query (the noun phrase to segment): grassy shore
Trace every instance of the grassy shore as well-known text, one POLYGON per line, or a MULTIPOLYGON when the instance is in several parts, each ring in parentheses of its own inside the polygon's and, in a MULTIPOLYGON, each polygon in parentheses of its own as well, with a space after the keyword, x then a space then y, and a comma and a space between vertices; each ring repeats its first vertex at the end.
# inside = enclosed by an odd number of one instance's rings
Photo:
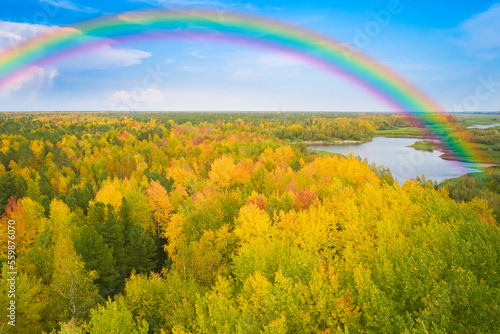
POLYGON ((326 151, 321 151, 308 149, 308 153, 317 155, 321 157, 326 156, 343 156, 343 155, 339 153, 335 153, 326 151))
POLYGON ((425 140, 421 140, 423 141, 417 141, 413 144, 406 147, 410 147, 419 150, 433 152, 433 151, 438 149, 439 148, 439 144, 433 141, 425 140))
POLYGON ((344 140, 337 138, 329 138, 331 139, 316 141, 291 141, 283 140, 283 143, 290 145, 303 144, 311 146, 330 145, 343 145, 362 144, 371 141, 371 139, 369 140, 344 140))
POLYGON ((458 119, 464 127, 468 127, 474 125, 488 125, 493 124, 500 123, 500 114, 460 114, 456 116, 458 119))
POLYGON ((421 138, 425 137, 425 135, 423 131, 423 129, 414 127, 403 127, 405 128, 401 128, 390 130, 379 130, 375 131, 375 135, 373 136, 393 137, 404 138, 421 138))

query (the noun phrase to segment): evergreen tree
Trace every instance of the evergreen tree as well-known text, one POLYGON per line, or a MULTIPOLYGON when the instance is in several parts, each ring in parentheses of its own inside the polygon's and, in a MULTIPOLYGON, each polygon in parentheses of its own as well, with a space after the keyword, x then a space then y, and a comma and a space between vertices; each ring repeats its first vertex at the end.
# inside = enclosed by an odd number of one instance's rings
POLYGON ((85 264, 85 269, 90 271, 95 270, 98 276, 96 283, 99 287, 101 295, 110 295, 114 293, 119 285, 119 274, 115 267, 115 260, 110 249, 106 243, 104 243, 103 237, 97 233, 97 231, 92 230, 87 226, 83 226, 79 233, 79 234, 74 243, 75 250, 82 258, 85 264))
POLYGON ((120 226, 118 222, 117 216, 114 211, 113 206, 107 204, 106 209, 106 216, 104 222, 99 232, 102 236, 104 241, 109 247, 112 252, 114 258, 116 262, 116 267, 119 272, 123 272, 126 263, 124 243, 123 226, 120 226))
POLYGON ((83 190, 77 187, 73 188, 65 199, 66 204, 73 210, 74 210, 78 207, 82 209, 85 214, 87 214, 90 201, 95 197, 95 193, 91 184, 87 182, 83 190))
POLYGON ((108 247, 115 261, 115 270, 119 273, 122 278, 126 277, 126 269, 125 242, 123 230, 124 226, 120 224, 117 216, 114 211, 113 206, 109 205, 105 206, 102 202, 97 202, 89 207, 88 217, 89 225, 102 237, 104 242, 108 247))
POLYGON ((10 172, 8 172, 0 176, 0 213, 3 213, 10 197, 22 198, 27 187, 25 180, 21 177, 17 178, 15 175, 10 172))
POLYGON ((37 202, 40 202, 42 198, 38 183, 34 180, 30 180, 28 183, 27 191, 26 192, 26 196, 37 202))
POLYGON ((137 273, 145 273, 149 272, 155 268, 157 262, 156 257, 156 247, 154 239, 150 235, 146 233, 143 227, 136 223, 130 230, 128 238, 130 241, 126 248, 127 264, 127 272, 131 272, 134 268, 137 273))
POLYGON ((50 183, 48 178, 44 172, 42 171, 39 172, 40 178, 38 181, 39 187, 41 194, 41 198, 40 203, 44 206, 46 215, 50 212, 50 204, 55 195, 54 191, 50 183))
POLYGON ((130 232, 133 225, 130 215, 130 205, 125 198, 123 198, 122 203, 119 214, 119 223, 122 227, 123 229, 124 241, 124 246, 127 247, 127 246, 130 242, 129 235, 130 237, 130 232))
POLYGON ((101 227, 106 218, 106 213, 105 209, 106 209, 105 205, 101 202, 97 202, 90 205, 89 210, 87 215, 88 225, 100 233, 101 227))
POLYGON ((40 177, 39 181, 40 190, 42 195, 46 195, 49 199, 50 202, 55 196, 54 190, 53 189, 48 178, 44 172, 40 171, 39 173, 40 177))

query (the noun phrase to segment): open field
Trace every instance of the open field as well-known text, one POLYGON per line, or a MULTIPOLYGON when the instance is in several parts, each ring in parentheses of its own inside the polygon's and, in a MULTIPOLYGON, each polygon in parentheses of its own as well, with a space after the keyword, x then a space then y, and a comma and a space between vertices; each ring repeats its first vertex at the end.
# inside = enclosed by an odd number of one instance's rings
POLYGON ((423 129, 414 127, 402 127, 400 128, 389 130, 379 130, 375 131, 375 136, 397 137, 406 138, 422 138, 426 136, 423 133, 423 129))
POLYGON ((491 124, 500 123, 500 114, 496 113, 481 113, 461 114, 456 114, 458 119, 464 127, 475 125, 487 125, 491 124))
POLYGON ((311 154, 314 154, 320 156, 318 157, 329 156, 343 156, 342 154, 336 153, 325 151, 319 151, 311 149, 310 149, 307 151, 311 154))

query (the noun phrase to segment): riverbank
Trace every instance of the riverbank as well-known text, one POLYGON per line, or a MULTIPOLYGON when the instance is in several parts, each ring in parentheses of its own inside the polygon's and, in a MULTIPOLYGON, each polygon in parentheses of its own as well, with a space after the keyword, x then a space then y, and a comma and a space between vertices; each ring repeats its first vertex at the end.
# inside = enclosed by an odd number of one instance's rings
POLYGON ((334 140, 330 141, 307 141, 291 142, 288 144, 292 145, 303 144, 310 146, 332 145, 355 145, 362 144, 372 141, 348 140, 334 140))
POLYGON ((422 128, 412 127, 403 127, 405 128, 400 128, 388 130, 376 130, 373 137, 378 137, 399 138, 407 138, 432 139, 425 134, 422 128))
POLYGON ((471 160, 457 158, 456 156, 449 152, 446 152, 441 155, 440 156, 441 159, 449 161, 454 161, 468 163, 476 163, 485 164, 498 165, 499 163, 498 161, 492 160, 487 160, 487 159, 480 161, 469 161, 471 160))
POLYGON ((460 161, 464 163, 462 168, 458 169, 451 167, 449 161, 458 161, 450 152, 440 147, 431 151, 423 150, 417 150, 411 147, 419 139, 409 138, 400 138, 374 137, 372 141, 361 145, 334 145, 330 144, 322 145, 307 145, 308 152, 317 155, 323 155, 340 154, 346 156, 351 153, 362 158, 366 158, 369 163, 374 163, 388 167, 396 180, 401 183, 410 178, 414 179, 423 174, 429 179, 440 181, 449 178, 455 178, 461 176, 463 171, 464 173, 483 171, 484 168, 489 167, 490 163, 480 163, 468 161, 460 161), (321 150, 330 153, 319 153, 321 150))
POLYGON ((478 148, 483 151, 483 157, 489 157, 480 161, 473 161, 466 159, 458 158, 454 155, 445 147, 440 142, 434 141, 432 137, 424 135, 423 131, 419 128, 412 128, 409 127, 405 128, 400 128, 392 130, 377 130, 375 133, 375 137, 399 138, 406 138, 423 139, 416 142, 408 147, 418 150, 432 152, 436 150, 442 152, 441 159, 449 161, 454 161, 470 163, 500 164, 500 152, 488 151, 489 146, 484 144, 475 144, 478 148))
POLYGON ((469 114, 465 113, 463 114, 457 114, 457 117, 461 125, 467 128, 468 127, 476 125, 491 125, 495 123, 499 123, 500 119, 500 113, 471 113, 469 114))

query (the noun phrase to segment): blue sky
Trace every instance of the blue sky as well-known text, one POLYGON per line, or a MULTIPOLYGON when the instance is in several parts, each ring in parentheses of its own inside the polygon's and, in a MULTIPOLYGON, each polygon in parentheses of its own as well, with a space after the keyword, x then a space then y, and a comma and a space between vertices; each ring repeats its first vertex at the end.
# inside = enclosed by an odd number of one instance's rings
MULTIPOLYGON (((81 21, 131 10, 162 8, 203 8, 249 13, 283 21, 318 32, 346 43, 384 64, 411 82, 448 111, 500 111, 500 1, 472 1, 468 2, 419 0, 355 1, 288 1, 282 0, 260 1, 188 0, 79 1, 61 0, 3 0, 0 15, 0 52, 52 28, 71 25, 81 21), (364 41, 360 36, 368 24, 376 22, 375 14, 387 9, 394 1, 398 2, 402 13, 391 15, 390 22, 374 37, 364 41)), ((37 69, 35 73, 9 85, 0 92, 0 111, 73 110, 116 110, 139 111, 145 110, 188 111, 208 110, 237 111, 385 111, 391 108, 354 84, 286 55, 242 45, 195 40, 177 41, 145 41, 126 44, 113 44, 106 48, 37 69), (152 70, 158 77, 152 84, 145 84, 144 79, 152 70)))

